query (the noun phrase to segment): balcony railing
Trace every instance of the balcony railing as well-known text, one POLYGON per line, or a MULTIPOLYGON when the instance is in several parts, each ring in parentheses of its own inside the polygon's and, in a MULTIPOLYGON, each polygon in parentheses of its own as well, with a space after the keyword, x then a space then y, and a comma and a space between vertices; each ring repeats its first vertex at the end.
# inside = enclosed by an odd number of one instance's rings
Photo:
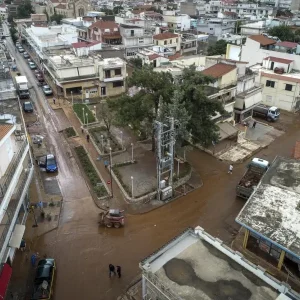
MULTIPOLYGON (((22 194, 27 181, 29 176, 30 172, 24 172, 18 184, 17 190, 14 195, 14 199, 11 199, 8 206, 6 210, 8 220, 6 224, 0 224, 0 226, 4 226, 4 228, 2 231, 0 238, 0 248, 1 250, 3 246, 13 219, 22 194)), ((30 163, 28 167, 29 170, 32 166, 30 163)))
POLYGON ((6 193, 9 186, 17 168, 17 167, 20 163, 21 157, 22 157, 27 146, 28 144, 26 139, 22 144, 18 152, 13 158, 0 182, 0 197, 4 197, 5 193, 6 193))

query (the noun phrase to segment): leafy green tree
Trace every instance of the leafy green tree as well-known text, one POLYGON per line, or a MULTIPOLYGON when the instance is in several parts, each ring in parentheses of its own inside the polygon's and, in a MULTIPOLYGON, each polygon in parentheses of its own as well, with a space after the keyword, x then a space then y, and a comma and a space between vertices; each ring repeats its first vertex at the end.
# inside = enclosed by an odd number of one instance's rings
POLYGON ((14 44, 15 44, 18 38, 17 37, 17 29, 16 31, 15 27, 12 26, 9 30, 10 32, 11 37, 14 44))
POLYGON ((218 128, 212 118, 214 116, 218 113, 223 114, 224 110, 223 106, 221 102, 209 100, 205 94, 205 90, 204 87, 213 82, 213 78, 204 75, 200 72, 196 71, 196 66, 192 66, 183 70, 183 74, 180 76, 179 81, 181 83, 179 87, 183 94, 182 102, 183 102, 188 113, 191 117, 186 128, 191 134, 193 142, 206 146, 210 145, 212 141, 218 141, 219 137, 218 128))
MULTIPOLYGON (((143 66, 142 68, 134 70, 132 75, 128 80, 128 87, 136 87, 140 89, 138 93, 132 97, 125 95, 118 99, 109 103, 109 106, 116 111, 117 118, 122 124, 126 125, 131 124, 136 129, 138 129, 142 126, 152 128, 153 121, 157 119, 160 102, 160 98, 162 97, 163 101, 169 102, 172 96, 174 88, 172 75, 167 72, 155 72, 151 66, 143 66)), ((152 148, 155 149, 154 130, 152 133, 152 148)))
POLYGON ((32 13, 34 13, 34 11, 30 0, 24 0, 26 1, 22 1, 20 5, 18 6, 17 13, 17 18, 29 18, 32 13))
POLYGON ((137 57, 138 58, 133 58, 129 59, 129 63, 131 63, 134 67, 138 68, 142 68, 143 64, 143 62, 141 58, 137 57))
POLYGON ((171 99, 170 103, 163 102, 161 98, 161 102, 162 104, 159 111, 159 121, 165 122, 168 117, 173 117, 176 121, 176 143, 179 147, 185 139, 189 139, 190 133, 189 135, 188 125, 191 119, 191 116, 187 110, 183 101, 183 95, 182 90, 176 89, 171 99))
POLYGON ((227 42, 224 40, 219 40, 213 45, 209 46, 207 51, 208 53, 206 54, 210 56, 213 55, 221 55, 226 53, 227 46, 227 42))
POLYGON ((123 7, 121 6, 115 6, 113 9, 113 15, 117 15, 118 14, 122 11, 123 11, 123 7))
POLYGON ((50 17, 50 21, 52 22, 56 22, 56 24, 60 24, 62 19, 64 18, 64 16, 60 14, 57 14, 56 12, 51 16, 50 17))
POLYGON ((290 27, 285 25, 279 25, 281 26, 276 26, 271 28, 268 30, 268 34, 271 36, 275 36, 279 38, 282 41, 290 41, 294 42, 295 38, 295 35, 290 27))

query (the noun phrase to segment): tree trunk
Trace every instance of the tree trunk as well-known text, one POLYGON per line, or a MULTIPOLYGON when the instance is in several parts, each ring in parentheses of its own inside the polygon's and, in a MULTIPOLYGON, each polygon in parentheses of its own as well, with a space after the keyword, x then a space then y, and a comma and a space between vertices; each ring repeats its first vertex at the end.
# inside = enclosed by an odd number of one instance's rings
POLYGON ((153 129, 152 134, 152 138, 151 136, 152 142, 152 147, 151 151, 154 152, 155 152, 156 147, 155 142, 155 129, 153 129))

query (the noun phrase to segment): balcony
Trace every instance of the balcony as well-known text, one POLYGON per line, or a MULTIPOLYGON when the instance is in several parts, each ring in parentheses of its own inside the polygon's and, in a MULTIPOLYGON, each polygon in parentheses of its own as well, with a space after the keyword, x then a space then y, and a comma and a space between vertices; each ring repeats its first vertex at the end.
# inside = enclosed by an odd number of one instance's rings
POLYGON ((29 149, 29 145, 26 139, 25 141, 22 141, 20 145, 19 143, 21 142, 15 142, 18 148, 4 175, 1 177, 0 182, 0 201, 2 201, 10 187, 11 184, 19 166, 25 158, 25 154, 27 153, 29 149))
POLYGON ((110 77, 106 77, 102 80, 105 82, 110 82, 119 81, 123 81, 124 79, 125 78, 121 75, 119 75, 117 76, 110 77))
MULTIPOLYGON (((17 220, 20 212, 21 206, 24 201, 26 195, 33 175, 33 166, 27 163, 26 166, 27 166, 26 170, 23 170, 20 177, 12 197, 7 207, 3 209, 4 211, 4 215, 0 224, 0 246, 1 252, 0 259, 2 259, 3 252, 4 252, 9 241, 11 233, 16 223, 19 223, 23 220, 17 220)), ((24 217, 24 212, 23 215, 24 217)))

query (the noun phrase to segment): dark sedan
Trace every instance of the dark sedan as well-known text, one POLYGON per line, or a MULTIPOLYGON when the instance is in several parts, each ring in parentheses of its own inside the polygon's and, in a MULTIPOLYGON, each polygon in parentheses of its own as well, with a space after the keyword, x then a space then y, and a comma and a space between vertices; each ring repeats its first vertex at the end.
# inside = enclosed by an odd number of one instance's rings
POLYGON ((47 300, 51 299, 51 297, 53 293, 53 288, 55 269, 56 269, 55 260, 51 258, 47 258, 39 261, 36 272, 36 275, 34 281, 34 290, 32 295, 31 300, 37 300, 42 299, 47 300))

